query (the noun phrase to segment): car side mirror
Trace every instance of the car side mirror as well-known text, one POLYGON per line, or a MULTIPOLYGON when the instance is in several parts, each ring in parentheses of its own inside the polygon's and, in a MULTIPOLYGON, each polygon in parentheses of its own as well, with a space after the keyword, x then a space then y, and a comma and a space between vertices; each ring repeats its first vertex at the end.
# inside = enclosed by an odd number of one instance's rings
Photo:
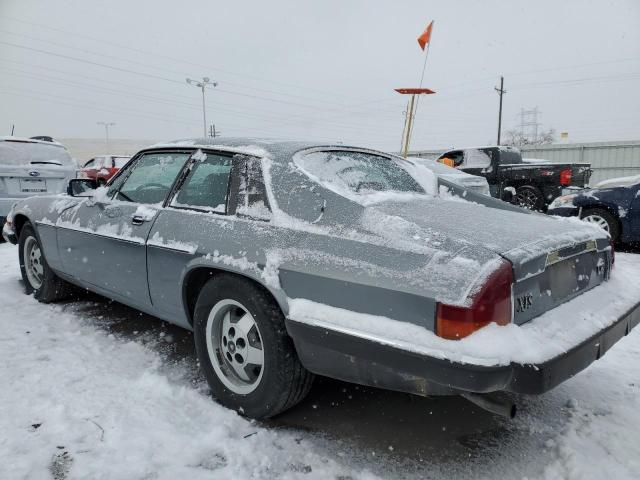
POLYGON ((94 190, 98 187, 97 181, 92 179, 88 179, 76 178, 69 181, 67 189, 67 194, 73 197, 89 197, 93 196, 89 191, 94 190))
POLYGON ((510 203, 514 203, 516 196, 516 191, 514 187, 505 187, 503 190, 501 198, 504 201, 510 203))

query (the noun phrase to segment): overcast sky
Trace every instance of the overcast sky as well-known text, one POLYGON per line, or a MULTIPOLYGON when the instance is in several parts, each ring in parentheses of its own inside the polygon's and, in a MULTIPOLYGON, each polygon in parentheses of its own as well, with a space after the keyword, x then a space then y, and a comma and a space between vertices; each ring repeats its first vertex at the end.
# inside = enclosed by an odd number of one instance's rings
POLYGON ((418 86, 424 55, 415 40, 430 20, 435 20, 424 85, 437 91, 420 102, 412 144, 415 149, 495 143, 499 99, 493 87, 505 76, 504 130, 517 126, 519 110, 539 107, 541 127, 568 133, 571 141, 640 140, 640 0, 435 1, 297 0, 244 1, 70 0, 0 0, 0 134, 8 134, 15 123, 17 136, 48 135, 61 138, 101 138, 104 132, 98 121, 116 122, 110 134, 115 138, 163 140, 203 135, 200 90, 186 84, 185 79, 207 76, 220 84, 207 92, 207 117, 224 135, 297 138, 350 143, 391 150, 399 148, 407 100, 392 89, 418 86))

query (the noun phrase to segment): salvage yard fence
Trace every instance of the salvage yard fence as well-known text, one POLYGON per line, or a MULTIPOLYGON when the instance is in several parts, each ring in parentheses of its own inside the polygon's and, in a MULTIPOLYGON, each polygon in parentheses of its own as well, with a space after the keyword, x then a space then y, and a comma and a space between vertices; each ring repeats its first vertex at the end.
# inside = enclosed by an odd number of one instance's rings
MULTIPOLYGON (((593 170, 590 182, 591 186, 603 180, 619 177, 635 175, 640 175, 640 140, 633 141, 621 141, 555 144, 520 147, 523 157, 549 160, 555 163, 590 163, 593 170)), ((435 159, 441 154, 448 150, 424 150, 411 152, 410 156, 435 159)))

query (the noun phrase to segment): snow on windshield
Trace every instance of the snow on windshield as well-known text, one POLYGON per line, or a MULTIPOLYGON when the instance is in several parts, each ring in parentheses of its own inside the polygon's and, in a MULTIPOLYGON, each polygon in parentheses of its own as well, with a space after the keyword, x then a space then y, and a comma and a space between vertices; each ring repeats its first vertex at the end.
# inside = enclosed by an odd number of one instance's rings
POLYGON ((366 152, 351 150, 318 151, 296 155, 293 160, 310 178, 330 190, 346 198, 362 203, 386 199, 391 194, 412 197, 416 195, 423 195, 430 190, 423 187, 422 182, 416 175, 426 177, 426 182, 432 184, 435 176, 426 168, 416 166, 409 162, 405 165, 401 166, 391 158, 366 152), (413 170, 414 176, 409 173, 409 169, 413 170))
POLYGON ((69 153, 63 146, 52 144, 17 141, 2 141, 0 144, 0 165, 9 165, 13 166, 22 165, 27 165, 41 163, 66 166, 75 166, 69 153))

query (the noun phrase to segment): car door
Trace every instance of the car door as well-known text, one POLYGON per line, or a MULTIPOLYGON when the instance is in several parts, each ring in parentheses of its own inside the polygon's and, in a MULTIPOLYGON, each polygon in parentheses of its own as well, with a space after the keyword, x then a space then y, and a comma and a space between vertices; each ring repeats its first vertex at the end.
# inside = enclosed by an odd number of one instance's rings
POLYGON ((106 189, 98 189, 95 196, 84 199, 75 207, 64 211, 56 224, 57 230, 58 247, 64 271, 93 287, 100 292, 141 308, 147 307, 151 304, 147 285, 146 242, 152 225, 160 208, 167 197, 177 177, 190 156, 189 152, 165 152, 144 152, 106 189))
MULTIPOLYGON (((181 284, 185 272, 193 262, 217 262, 230 261, 231 256, 243 256, 240 252, 248 250, 247 243, 252 235, 250 221, 238 221, 239 217, 256 219, 263 224, 270 215, 264 188, 255 187, 246 181, 240 185, 240 178, 246 178, 249 158, 222 152, 206 152, 206 159, 196 160, 187 168, 190 172, 169 204, 159 215, 153 226, 147 245, 149 288, 154 307, 163 318, 188 327, 183 302, 181 284), (238 172, 240 162, 246 167, 244 177, 238 172), (240 203, 234 192, 239 191, 245 195, 240 203)), ((259 159, 252 158, 253 164, 259 163, 259 159)))

